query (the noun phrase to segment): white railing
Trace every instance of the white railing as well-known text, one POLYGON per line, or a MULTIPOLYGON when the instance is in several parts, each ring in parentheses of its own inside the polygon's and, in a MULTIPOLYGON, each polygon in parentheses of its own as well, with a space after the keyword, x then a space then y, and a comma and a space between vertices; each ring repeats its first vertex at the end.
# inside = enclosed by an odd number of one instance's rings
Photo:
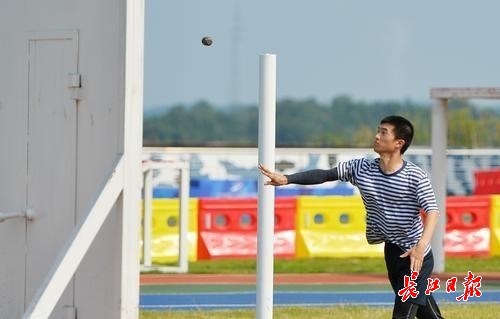
MULTIPOLYGON (((176 161, 182 160, 189 161, 194 164, 191 173, 191 179, 206 178, 216 180, 234 180, 240 178, 257 179, 258 171, 256 166, 258 161, 256 148, 206 148, 172 147, 158 148, 144 147, 143 152, 143 158, 176 161)), ((500 149, 446 149, 448 178, 447 187, 451 195, 469 195, 474 187, 474 171, 500 167, 500 149)), ((309 169, 313 168, 326 169, 331 167, 338 162, 358 157, 369 156, 377 156, 372 149, 363 148, 355 149, 323 148, 276 148, 276 168, 286 173, 292 173, 305 168, 309 169)), ((432 149, 412 145, 409 150, 405 153, 405 157, 419 166, 431 176, 432 149)), ((154 184, 164 184, 168 186, 172 185, 173 175, 166 172, 155 177, 154 184)), ((307 185, 309 189, 330 187, 334 184, 327 185, 307 185)))
POLYGON ((26 310, 23 319, 35 319, 48 318, 52 312, 54 308, 77 269, 86 253, 96 236, 113 206, 122 192, 124 184, 124 168, 123 157, 121 154, 115 165, 104 186, 97 196, 89 210, 87 215, 73 230, 58 256, 26 310))
POLYGON ((188 273, 188 235, 189 193, 190 167, 188 162, 166 163, 147 162, 143 165, 144 187, 144 196, 143 207, 144 211, 143 234, 143 261, 142 270, 149 271, 153 270, 166 273, 188 273), (152 229, 152 217, 153 212, 152 208, 153 170, 156 169, 163 169, 176 170, 180 172, 179 209, 179 230, 178 261, 177 265, 173 266, 154 266, 152 263, 151 253, 152 229))

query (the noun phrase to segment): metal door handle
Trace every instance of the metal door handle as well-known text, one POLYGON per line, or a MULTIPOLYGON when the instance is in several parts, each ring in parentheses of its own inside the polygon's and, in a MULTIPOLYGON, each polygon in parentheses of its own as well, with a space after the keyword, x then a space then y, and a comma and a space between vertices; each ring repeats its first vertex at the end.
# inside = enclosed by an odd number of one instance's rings
POLYGON ((34 218, 34 211, 31 209, 28 209, 24 210, 20 210, 22 211, 3 213, 5 212, 0 212, 0 223, 5 221, 5 220, 17 218, 25 218, 28 220, 33 220, 34 218))

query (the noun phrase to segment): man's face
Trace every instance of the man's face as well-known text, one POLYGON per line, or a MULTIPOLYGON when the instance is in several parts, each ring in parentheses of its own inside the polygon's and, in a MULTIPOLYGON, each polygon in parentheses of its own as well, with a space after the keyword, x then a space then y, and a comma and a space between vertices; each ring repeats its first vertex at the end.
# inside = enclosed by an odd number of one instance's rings
POLYGON ((396 139, 394 133, 394 126, 390 124, 385 123, 379 125, 375 137, 373 148, 375 152, 379 154, 384 153, 393 153, 398 150, 400 151, 401 148, 404 143, 403 139, 396 139))

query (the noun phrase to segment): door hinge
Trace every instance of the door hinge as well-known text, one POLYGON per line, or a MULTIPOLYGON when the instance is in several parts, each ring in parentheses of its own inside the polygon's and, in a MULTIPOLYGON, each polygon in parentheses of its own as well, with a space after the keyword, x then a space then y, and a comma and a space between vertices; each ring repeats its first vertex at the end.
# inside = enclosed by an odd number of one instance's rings
POLYGON ((77 73, 69 73, 67 79, 67 86, 71 91, 71 99, 76 100, 81 100, 81 74, 77 73))

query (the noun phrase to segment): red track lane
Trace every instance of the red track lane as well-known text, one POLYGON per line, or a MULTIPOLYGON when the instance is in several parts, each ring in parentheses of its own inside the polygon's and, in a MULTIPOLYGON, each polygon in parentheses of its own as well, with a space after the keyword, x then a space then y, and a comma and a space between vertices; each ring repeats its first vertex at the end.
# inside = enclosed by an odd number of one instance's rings
MULTIPOLYGON (((166 284, 238 284, 256 284, 256 274, 142 274, 139 281, 143 285, 166 284)), ((328 284, 365 283, 388 283, 387 276, 380 274, 345 274, 322 273, 318 274, 274 274, 274 282, 277 284, 328 284)), ((487 281, 500 281, 500 273, 485 273, 473 272, 477 276, 482 276, 482 280, 487 281)), ((466 277, 467 273, 458 273, 456 274, 441 274, 431 276, 434 278, 447 279, 456 276, 459 280, 466 277)))

